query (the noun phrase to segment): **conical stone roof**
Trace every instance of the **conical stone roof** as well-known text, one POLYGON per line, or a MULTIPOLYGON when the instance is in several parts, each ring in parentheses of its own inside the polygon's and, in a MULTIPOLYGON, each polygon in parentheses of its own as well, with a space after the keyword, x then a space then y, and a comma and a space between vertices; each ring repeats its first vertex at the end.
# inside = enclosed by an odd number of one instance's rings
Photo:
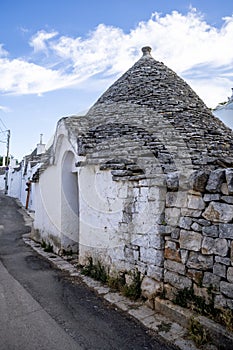
POLYGON ((177 74, 167 67, 161 62, 156 61, 151 55, 151 51, 150 47, 142 47, 143 56, 121 77, 99 98, 95 105, 96 106, 104 103, 121 102, 127 102, 154 108, 158 112, 168 112, 166 111, 178 112, 196 109, 207 110, 207 108, 202 101, 183 79, 180 78, 177 74))
POLYGON ((72 117, 65 120, 68 129, 77 137, 79 154, 86 156, 87 162, 101 165, 101 169, 108 168, 120 170, 122 174, 132 176, 140 174, 140 167, 144 160, 143 171, 148 168, 149 158, 158 165, 156 172, 160 167, 164 173, 182 171, 187 168, 191 170, 203 169, 210 170, 222 167, 233 167, 233 132, 214 116, 204 103, 184 80, 162 63, 155 60, 151 55, 150 47, 144 47, 142 57, 100 97, 89 111, 85 117, 72 117))

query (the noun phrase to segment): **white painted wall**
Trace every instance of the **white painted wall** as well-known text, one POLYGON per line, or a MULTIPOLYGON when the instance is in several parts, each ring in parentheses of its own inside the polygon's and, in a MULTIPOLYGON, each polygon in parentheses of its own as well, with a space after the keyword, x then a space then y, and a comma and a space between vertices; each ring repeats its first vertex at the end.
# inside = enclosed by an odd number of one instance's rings
POLYGON ((8 175, 8 195, 12 197, 20 199, 21 198, 21 194, 22 188, 21 189, 22 179, 22 169, 21 169, 18 171, 17 171, 10 167, 8 175))
POLYGON ((116 247, 122 244, 122 237, 118 236, 119 224, 122 220, 123 215, 122 211, 124 199, 118 196, 122 192, 127 193, 127 184, 112 181, 112 176, 110 171, 99 171, 98 166, 87 166, 80 169, 78 174, 79 180, 79 186, 80 226, 80 242, 79 255, 81 264, 85 261, 86 257, 91 255, 95 252, 101 255, 108 260, 109 256, 105 255, 108 250, 116 247))
POLYGON ((5 190, 5 174, 1 174, 3 175, 0 175, 0 189, 1 191, 5 190))
POLYGON ((49 241, 54 244, 55 252, 62 249, 76 251, 78 247, 78 234, 79 230, 78 209, 78 196, 77 169, 75 168, 76 156, 73 148, 68 139, 67 132, 61 122, 56 133, 56 138, 54 142, 54 147, 55 163, 47 168, 40 176, 39 182, 35 187, 35 219, 34 224, 35 234, 39 233, 44 240, 49 241))

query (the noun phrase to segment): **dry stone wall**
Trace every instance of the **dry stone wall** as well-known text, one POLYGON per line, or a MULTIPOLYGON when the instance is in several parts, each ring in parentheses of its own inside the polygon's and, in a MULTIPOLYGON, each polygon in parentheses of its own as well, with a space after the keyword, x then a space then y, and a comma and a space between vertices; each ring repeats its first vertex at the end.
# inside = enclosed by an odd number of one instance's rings
POLYGON ((185 288, 193 288, 195 295, 208 299, 208 293, 210 289, 213 291, 215 308, 227 307, 233 310, 233 169, 218 169, 209 173, 201 172, 194 173, 193 178, 193 189, 184 191, 178 189, 171 185, 171 173, 166 198, 165 220, 164 224, 166 228, 167 232, 164 237, 165 241, 164 260, 164 284, 168 298, 173 299, 178 290, 185 288))

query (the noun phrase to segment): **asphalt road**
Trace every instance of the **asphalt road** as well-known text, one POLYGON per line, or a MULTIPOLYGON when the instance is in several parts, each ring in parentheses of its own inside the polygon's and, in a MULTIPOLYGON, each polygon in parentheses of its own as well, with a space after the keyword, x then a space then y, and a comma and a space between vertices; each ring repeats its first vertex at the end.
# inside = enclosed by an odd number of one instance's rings
POLYGON ((0 194, 0 350, 71 350, 75 349, 98 350, 138 350, 142 349, 165 350, 175 349, 159 340, 138 322, 125 313, 117 310, 82 283, 73 283, 69 276, 52 267, 48 261, 39 256, 29 247, 25 245, 22 239, 22 235, 28 232, 29 228, 25 224, 17 203, 13 199, 0 194))

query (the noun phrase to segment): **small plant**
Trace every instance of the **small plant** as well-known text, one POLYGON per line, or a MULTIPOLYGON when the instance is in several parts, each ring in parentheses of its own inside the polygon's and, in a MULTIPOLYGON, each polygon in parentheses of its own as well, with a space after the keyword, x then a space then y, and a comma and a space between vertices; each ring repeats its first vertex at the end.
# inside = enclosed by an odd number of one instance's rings
POLYGON ((88 276, 99 281, 103 282, 103 283, 107 282, 108 275, 105 268, 98 259, 97 264, 94 264, 93 262, 93 258, 91 257, 88 258, 88 263, 81 269, 81 273, 84 275, 88 276))
POLYGON ((53 247, 49 242, 44 249, 45 253, 46 252, 52 253, 53 251, 53 247))
POLYGON ((141 296, 141 277, 140 272, 136 270, 132 274, 132 281, 130 284, 126 284, 125 276, 126 272, 123 273, 115 277, 109 275, 109 274, 99 260, 95 265, 92 257, 88 257, 86 265, 81 267, 81 274, 85 275, 102 282, 103 283, 107 283, 109 287, 115 290, 121 292, 125 296, 133 300, 138 300, 141 296))
POLYGON ((73 253, 72 249, 68 250, 63 249, 62 251, 62 255, 67 256, 73 255, 73 253))
POLYGON ((189 302, 194 300, 194 290, 191 288, 185 288, 183 289, 178 291, 173 301, 176 304, 182 307, 188 307, 189 302))
POLYGON ((160 332, 164 332, 166 333, 170 331, 171 327, 171 323, 166 323, 162 321, 163 322, 159 325, 158 326, 158 331, 160 332))
POLYGON ((141 275, 139 271, 137 270, 133 272, 132 281, 132 283, 128 285, 126 284, 122 287, 122 291, 121 289, 123 295, 133 300, 136 300, 140 298, 141 296, 141 275))
POLYGON ((198 347, 203 345, 209 342, 210 338, 208 333, 205 329, 200 323, 199 321, 192 317, 189 322, 188 329, 190 339, 192 339, 198 347))
POLYGON ((46 242, 42 239, 41 247, 44 248, 46 248, 46 242))
POLYGON ((43 240, 42 239, 41 247, 43 248, 45 252, 49 252, 52 253, 53 251, 53 247, 49 242, 48 244, 43 240))
POLYGON ((112 277, 114 276, 108 276, 107 283, 110 289, 111 288, 113 290, 120 291, 125 284, 126 283, 125 280, 125 276, 123 275, 121 276, 112 277))
POLYGON ((167 292, 165 288, 163 288, 161 292, 160 292, 158 296, 161 298, 159 299, 166 299, 166 294, 167 292))
POLYGON ((233 332, 233 310, 227 309, 223 309, 222 311, 221 309, 220 318, 220 323, 221 323, 226 326, 226 327, 229 331, 233 332))

